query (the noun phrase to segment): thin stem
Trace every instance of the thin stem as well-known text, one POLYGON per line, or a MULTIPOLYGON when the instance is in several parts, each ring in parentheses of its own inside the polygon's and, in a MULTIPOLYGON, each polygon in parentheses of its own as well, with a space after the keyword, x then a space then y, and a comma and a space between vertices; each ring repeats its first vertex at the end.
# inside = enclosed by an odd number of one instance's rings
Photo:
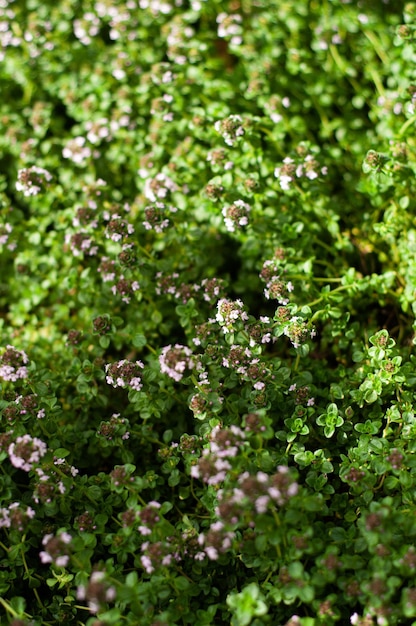
POLYGON ((407 130, 416 120, 416 115, 414 115, 408 119, 403 125, 399 131, 399 136, 402 136, 407 130))
POLYGON ((314 300, 314 301, 308 303, 307 306, 311 307, 316 305, 323 301, 327 298, 331 297, 334 293, 339 293, 337 292, 343 291, 352 287, 352 285, 342 285, 338 287, 329 292, 323 296, 314 300))
POLYGON ((31 616, 25 612, 24 613, 19 615, 8 602, 1 597, 0 598, 0 603, 5 609, 7 611, 11 614, 13 618, 18 618, 23 616, 28 618, 31 616))
POLYGON ((368 30, 364 30, 363 32, 365 36, 366 36, 373 46, 376 52, 383 64, 387 65, 389 63, 389 59, 387 55, 381 46, 379 41, 377 37, 373 32, 368 30))
MULTIPOLYGON (((31 576, 25 557, 23 550, 22 548, 20 552, 23 564, 26 573, 29 579, 31 576)), ((41 600, 36 588, 33 588, 33 592, 36 598, 37 603, 40 608, 44 608, 41 600)), ((23 535, 22 540, 23 543, 25 541, 26 535, 23 535)))

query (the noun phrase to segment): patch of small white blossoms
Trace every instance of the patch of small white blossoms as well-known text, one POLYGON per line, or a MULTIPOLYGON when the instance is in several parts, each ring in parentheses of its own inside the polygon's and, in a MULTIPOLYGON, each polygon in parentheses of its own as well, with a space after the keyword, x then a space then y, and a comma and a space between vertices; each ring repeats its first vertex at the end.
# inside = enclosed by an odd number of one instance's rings
POLYGON ((244 444, 245 436, 244 431, 237 426, 233 425, 227 428, 223 428, 218 425, 211 432, 210 436, 209 447, 203 449, 202 454, 197 463, 191 466, 190 474, 193 478, 198 479, 207 484, 216 486, 225 481, 229 472, 233 468, 229 459, 237 457, 239 448, 244 444))
POLYGON ((245 226, 248 224, 248 217, 251 207, 247 203, 240 199, 235 201, 231 205, 227 207, 223 207, 222 212, 223 217, 226 228, 229 232, 235 232, 237 228, 245 226))
POLYGON ((231 488, 222 488, 217 491, 218 504, 215 511, 218 516, 224 523, 238 524, 240 520, 244 518, 244 510, 250 509, 258 514, 265 514, 269 507, 283 506, 298 493, 298 484, 291 475, 288 466, 278 466, 276 472, 270 475, 262 471, 252 474, 246 470, 238 478, 238 486, 231 488))
POLYGON ((80 600, 87 601, 89 609, 92 613, 97 613, 104 603, 115 601, 116 596, 116 592, 115 588, 107 583, 105 579, 105 573, 101 571, 92 571, 88 585, 80 585, 77 589, 77 599, 80 600))
POLYGON ((198 537, 198 543, 204 551, 198 552, 194 555, 194 560, 203 560, 206 556, 211 560, 217 560, 220 554, 227 552, 231 548, 233 539, 235 538, 235 532, 226 530, 222 521, 216 521, 210 525, 209 530, 205 533, 200 533, 198 537))
POLYGON ((266 286, 264 290, 264 294, 267 299, 276 299, 281 304, 286 306, 289 302, 289 294, 295 289, 291 281, 285 281, 281 276, 281 268, 279 264, 279 260, 275 258, 264 262, 260 275, 261 279, 266 282, 266 286))
POLYGON ((183 378, 184 374, 187 369, 192 369, 195 365, 192 352, 189 347, 178 344, 173 345, 175 346, 169 345, 164 347, 159 357, 160 370, 178 383, 183 378))
POLYGON ((42 457, 46 454, 48 449, 46 443, 36 437, 32 437, 28 434, 16 437, 16 440, 9 445, 8 450, 9 459, 13 466, 24 471, 28 472, 33 468, 34 464, 38 463, 42 457))
MULTIPOLYGON (((160 172, 153 178, 148 178, 145 180, 143 192, 146 198, 152 202, 156 202, 167 197, 169 193, 176 191, 178 187, 172 179, 162 172, 160 172)), ((139 171, 139 174, 145 174, 145 172, 139 171)))
POLYGON ((88 141, 92 144, 99 144, 103 140, 109 141, 111 137, 109 125, 109 120, 106 118, 101 118, 93 122, 89 120, 85 124, 85 128, 87 132, 86 136, 88 141))
MULTIPOLYGON (((6 223, 1 225, 0 226, 0 245, 5 246, 9 240, 9 237, 13 230, 13 228, 10 223, 6 223)), ((16 244, 9 244, 8 247, 10 249, 14 249, 16 246, 16 244)))
POLYGON ((0 377, 7 381, 15 382, 20 379, 24 379, 28 377, 28 370, 26 366, 29 361, 27 354, 23 351, 16 350, 13 346, 7 344, 6 351, 0 356, 0 377))
POLYGON ((92 42, 92 38, 99 34, 101 25, 101 21, 95 14, 91 12, 87 12, 81 17, 83 18, 78 18, 73 21, 73 29, 75 37, 84 45, 87 46, 92 42))
POLYGON ((42 544, 46 550, 41 551, 39 555, 42 563, 45 564, 52 563, 59 567, 67 567, 69 560, 68 547, 72 541, 71 535, 68 532, 64 531, 57 535, 49 534, 45 535, 42 540, 42 544))
POLYGON ((215 18, 218 25, 217 31, 218 37, 228 39, 231 45, 237 46, 241 44, 243 40, 242 35, 242 16, 238 14, 229 14, 222 12, 215 18))
POLYGON ((144 366, 141 361, 131 362, 125 359, 112 364, 106 364, 105 368, 106 374, 106 380, 107 384, 111 385, 115 388, 119 387, 124 388, 129 387, 136 391, 140 391, 142 388, 141 371, 144 366))
POLYGON ((157 233, 161 233, 171 225, 171 222, 169 218, 169 213, 177 213, 177 208, 170 205, 166 205, 162 202, 156 202, 153 204, 148 206, 144 209, 146 220, 142 222, 143 225, 146 230, 153 230, 157 233))
POLYGON ((36 196, 42 191, 46 184, 52 180, 52 175, 46 169, 36 166, 30 166, 32 167, 20 169, 18 172, 18 178, 15 186, 16 186, 17 191, 21 191, 26 196, 36 196))
POLYGON ((89 233, 82 230, 82 231, 72 234, 68 232, 65 236, 65 244, 70 247, 72 254, 77 257, 83 254, 87 256, 95 256, 98 252, 98 247, 93 237, 89 233))
POLYGON ((234 301, 223 298, 218 301, 217 308, 216 320, 222 328, 224 334, 231 332, 235 329, 236 322, 241 321, 248 321, 248 315, 244 309, 244 303, 239 299, 234 301))
POLYGON ((66 146, 63 148, 62 153, 63 157, 70 160, 74 163, 80 165, 84 164, 86 160, 92 156, 92 152, 89 146, 86 146, 86 138, 82 136, 77 136, 67 142, 66 146))
POLYGON ((327 174, 327 166, 321 167, 318 162, 312 154, 307 154, 301 162, 296 162, 292 157, 286 157, 283 161, 282 166, 275 168, 274 173, 275 177, 279 180, 280 188, 285 191, 289 190, 295 179, 306 178, 310 180, 316 180, 319 176, 327 174))
POLYGON ((0 528, 15 528, 21 531, 24 531, 24 522, 28 519, 33 519, 35 512, 30 506, 23 505, 18 502, 14 502, 9 505, 0 509, 0 528))
POLYGON ((226 144, 232 147, 237 140, 237 139, 245 134, 243 126, 243 120, 240 115, 232 115, 222 120, 217 120, 214 125, 215 130, 221 134, 226 144))

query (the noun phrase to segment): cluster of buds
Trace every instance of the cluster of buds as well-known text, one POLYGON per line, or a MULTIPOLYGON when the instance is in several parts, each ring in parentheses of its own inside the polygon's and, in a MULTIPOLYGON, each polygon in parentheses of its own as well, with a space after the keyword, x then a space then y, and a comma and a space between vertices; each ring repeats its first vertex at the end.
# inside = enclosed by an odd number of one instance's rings
POLYGON ((79 207, 72 221, 73 227, 89 226, 92 228, 97 228, 98 226, 97 216, 96 209, 96 203, 91 201, 88 203, 93 206, 83 207, 79 207))
POLYGON ((169 274, 164 274, 159 271, 156 275, 156 293, 159 295, 164 294, 172 296, 183 303, 187 303, 190 298, 195 298, 200 294, 205 302, 212 303, 217 302, 219 297, 222 295, 224 288, 223 280, 217 278, 203 279, 200 284, 196 283, 193 284, 181 282, 180 275, 176 272, 169 274))
POLYGON ((316 332, 314 328, 309 328, 307 321, 302 318, 298 316, 291 316, 288 323, 284 329, 284 333, 290 340, 292 344, 295 348, 299 348, 308 338, 312 339, 316 336, 316 332))
POLYGON ((120 242, 124 238, 134 233, 134 229, 133 225, 126 220, 117 215, 113 215, 109 221, 106 228, 106 237, 110 239, 115 242, 120 242))
POLYGON ((94 334, 102 335, 106 335, 107 333, 111 332, 112 328, 112 324, 110 316, 107 314, 98 316, 93 319, 93 330, 94 334))
POLYGON ((143 554, 140 558, 143 567, 148 574, 151 574, 158 568, 171 565, 173 561, 180 561, 180 554, 170 542, 167 539, 165 542, 159 541, 152 543, 147 541, 142 544, 141 549, 143 554))
POLYGON ((130 438, 130 433, 127 429, 129 423, 127 419, 120 417, 120 414, 116 413, 111 416, 110 420, 105 422, 101 422, 99 430, 97 431, 97 435, 105 438, 110 441, 115 439, 120 440, 126 440, 130 438))
POLYGON ((161 506, 159 502, 155 501, 151 501, 140 511, 138 515, 140 522, 138 529, 141 535, 147 535, 151 534, 153 526, 160 520, 159 510, 161 506))
POLYGON ((159 201, 160 202, 155 202, 144 209, 146 220, 142 223, 146 230, 153 230, 157 233, 161 233, 171 225, 171 222, 168 216, 171 213, 177 212, 176 208, 170 205, 168 206, 159 201))
POLYGON ((128 304, 129 303, 134 292, 138 291, 140 289, 140 285, 138 281, 125 278, 122 274, 113 286, 112 284, 111 290, 113 294, 121 296, 122 301, 128 304))

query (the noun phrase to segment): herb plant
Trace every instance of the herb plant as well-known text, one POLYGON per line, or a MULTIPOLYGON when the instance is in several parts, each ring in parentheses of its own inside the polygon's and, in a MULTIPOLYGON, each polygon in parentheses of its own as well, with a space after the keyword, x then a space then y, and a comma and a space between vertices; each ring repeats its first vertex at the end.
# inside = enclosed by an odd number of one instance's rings
POLYGON ((165 0, 0 0, 0 259, 0 562, 0 623, 16 626, 171 626, 177 624, 253 626, 416 625, 416 359, 414 353, 416 322, 416 141, 416 4, 392 1, 165 0))

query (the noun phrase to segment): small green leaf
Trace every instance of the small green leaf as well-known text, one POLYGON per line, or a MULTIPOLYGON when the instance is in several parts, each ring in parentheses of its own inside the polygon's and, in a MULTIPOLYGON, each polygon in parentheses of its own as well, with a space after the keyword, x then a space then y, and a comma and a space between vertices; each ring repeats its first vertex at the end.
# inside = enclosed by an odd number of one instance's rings
POLYGON ((137 348, 141 348, 145 346, 147 343, 146 337, 142 334, 137 334, 133 337, 132 342, 133 346, 137 348))

